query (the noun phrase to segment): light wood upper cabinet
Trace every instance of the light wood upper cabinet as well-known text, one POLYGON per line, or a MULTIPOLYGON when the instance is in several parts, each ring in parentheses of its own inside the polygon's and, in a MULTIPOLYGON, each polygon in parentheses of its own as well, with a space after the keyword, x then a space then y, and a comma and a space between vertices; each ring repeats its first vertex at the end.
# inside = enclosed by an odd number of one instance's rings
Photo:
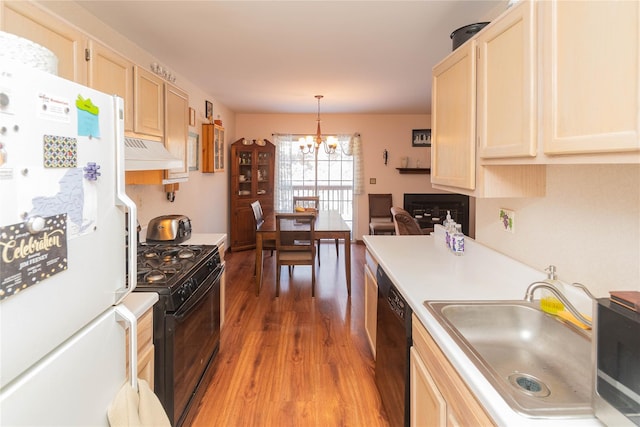
POLYGON ((543 77, 544 99, 543 109, 544 153, 549 154, 593 153, 635 151, 640 150, 640 3, 636 1, 613 1, 590 2, 555 1, 551 2, 541 2, 544 57, 543 77))
POLYGON ((522 2, 513 7, 506 16, 485 28, 477 37, 477 128, 479 147, 479 157, 484 158, 518 157, 523 156, 532 157, 536 155, 537 149, 536 57, 535 2, 522 2))
POLYGON ((475 178, 476 155, 475 144, 476 129, 475 125, 476 107, 476 80, 475 41, 471 40, 460 47, 437 65, 433 68, 432 105, 432 152, 431 179, 432 183, 470 190, 474 190, 476 185, 475 178))
POLYGON ((165 115, 165 146, 173 156, 183 160, 183 165, 181 168, 171 169, 167 171, 167 179, 188 178, 187 147, 188 130, 189 116, 189 101, 187 93, 170 84, 164 83, 165 115))
POLYGON ((103 45, 93 40, 89 42, 88 61, 88 85, 97 90, 110 94, 117 95, 124 99, 125 115, 125 131, 133 131, 133 72, 134 64, 124 57, 103 45))
POLYGON ((480 164, 476 146, 476 40, 472 39, 461 46, 433 68, 432 148, 431 181, 434 188, 477 197, 533 197, 544 196, 546 189, 546 171, 543 165, 511 166, 486 166, 480 164))
POLYGON ((224 141, 225 135, 225 128, 219 125, 207 123, 203 123, 202 128, 202 164, 201 171, 204 173, 223 172, 225 168, 225 157, 226 149, 224 141))
POLYGON ((134 131, 138 133, 162 138, 164 131, 164 104, 163 100, 164 86, 163 80, 154 74, 138 66, 134 66, 134 131))
POLYGON ((66 79, 87 85, 87 68, 85 62, 85 49, 87 42, 87 38, 85 34, 63 21, 45 11, 31 2, 19 1, 1 2, 2 12, 2 22, 0 27, 3 31, 14 34, 32 41, 51 50, 58 58, 58 75, 66 79))

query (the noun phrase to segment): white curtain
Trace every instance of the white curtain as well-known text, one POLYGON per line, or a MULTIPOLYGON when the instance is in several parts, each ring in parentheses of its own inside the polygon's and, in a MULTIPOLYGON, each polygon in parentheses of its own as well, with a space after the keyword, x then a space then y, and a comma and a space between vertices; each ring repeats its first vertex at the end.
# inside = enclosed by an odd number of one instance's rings
MULTIPOLYGON (((294 194, 293 182, 301 178, 294 175, 294 164, 306 161, 308 166, 313 166, 309 161, 314 155, 308 155, 303 158, 300 149, 299 138, 304 135, 282 134, 274 134, 273 138, 276 148, 275 177, 275 188, 274 209, 286 211, 291 209, 291 201, 294 194)), ((362 145, 360 134, 356 133, 352 135, 336 135, 338 142, 338 149, 343 156, 353 157, 353 195, 363 194, 364 189, 362 145)), ((351 208, 347 216, 351 219, 351 208)), ((344 216, 348 212, 343 212, 344 216)))
POLYGON ((358 133, 351 136, 346 154, 354 157, 354 195, 361 195, 364 191, 364 167, 362 149, 362 143, 360 134, 358 133))
POLYGON ((299 144, 293 140, 294 136, 290 134, 274 134, 274 142, 276 149, 275 174, 275 186, 274 209, 277 211, 289 211, 292 207, 293 194, 292 179, 292 161, 299 153, 299 144))

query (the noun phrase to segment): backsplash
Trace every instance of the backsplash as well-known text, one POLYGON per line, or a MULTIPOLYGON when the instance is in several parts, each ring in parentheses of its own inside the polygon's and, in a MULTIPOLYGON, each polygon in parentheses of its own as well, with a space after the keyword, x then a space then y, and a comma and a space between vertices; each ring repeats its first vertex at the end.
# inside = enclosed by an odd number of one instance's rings
POLYGON ((640 290, 640 165, 557 165, 547 166, 547 196, 542 198, 514 199, 476 199, 476 240, 542 271, 550 264, 557 266, 559 279, 566 282, 582 282, 598 297, 607 297, 610 290, 640 290), (496 219, 496 214, 502 207, 517 211, 518 223, 514 233, 506 233, 500 229, 501 225, 496 219))

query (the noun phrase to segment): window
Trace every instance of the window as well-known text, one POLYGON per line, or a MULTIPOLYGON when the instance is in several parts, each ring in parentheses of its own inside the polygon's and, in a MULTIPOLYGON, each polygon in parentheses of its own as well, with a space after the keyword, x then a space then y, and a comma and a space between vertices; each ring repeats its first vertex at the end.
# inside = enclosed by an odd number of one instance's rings
POLYGON ((299 196, 318 195, 320 199, 320 208, 324 210, 338 210, 347 224, 353 229, 354 162, 354 156, 345 154, 350 146, 351 136, 338 136, 338 147, 334 154, 327 154, 322 146, 313 153, 303 155, 300 149, 299 138, 304 135, 276 135, 274 139, 276 147, 276 174, 275 197, 275 210, 288 211, 292 210, 292 202, 293 196, 299 196))

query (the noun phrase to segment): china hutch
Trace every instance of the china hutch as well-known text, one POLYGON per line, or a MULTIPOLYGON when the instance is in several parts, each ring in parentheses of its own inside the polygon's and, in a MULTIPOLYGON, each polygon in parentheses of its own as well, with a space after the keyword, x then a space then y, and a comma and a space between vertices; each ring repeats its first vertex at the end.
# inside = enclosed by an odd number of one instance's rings
POLYGON ((242 138, 231 145, 230 207, 231 211, 230 244, 231 249, 236 251, 255 248, 256 236, 256 224, 251 203, 259 200, 265 217, 272 214, 274 207, 274 181, 275 147, 271 142, 265 139, 253 140, 242 138))

